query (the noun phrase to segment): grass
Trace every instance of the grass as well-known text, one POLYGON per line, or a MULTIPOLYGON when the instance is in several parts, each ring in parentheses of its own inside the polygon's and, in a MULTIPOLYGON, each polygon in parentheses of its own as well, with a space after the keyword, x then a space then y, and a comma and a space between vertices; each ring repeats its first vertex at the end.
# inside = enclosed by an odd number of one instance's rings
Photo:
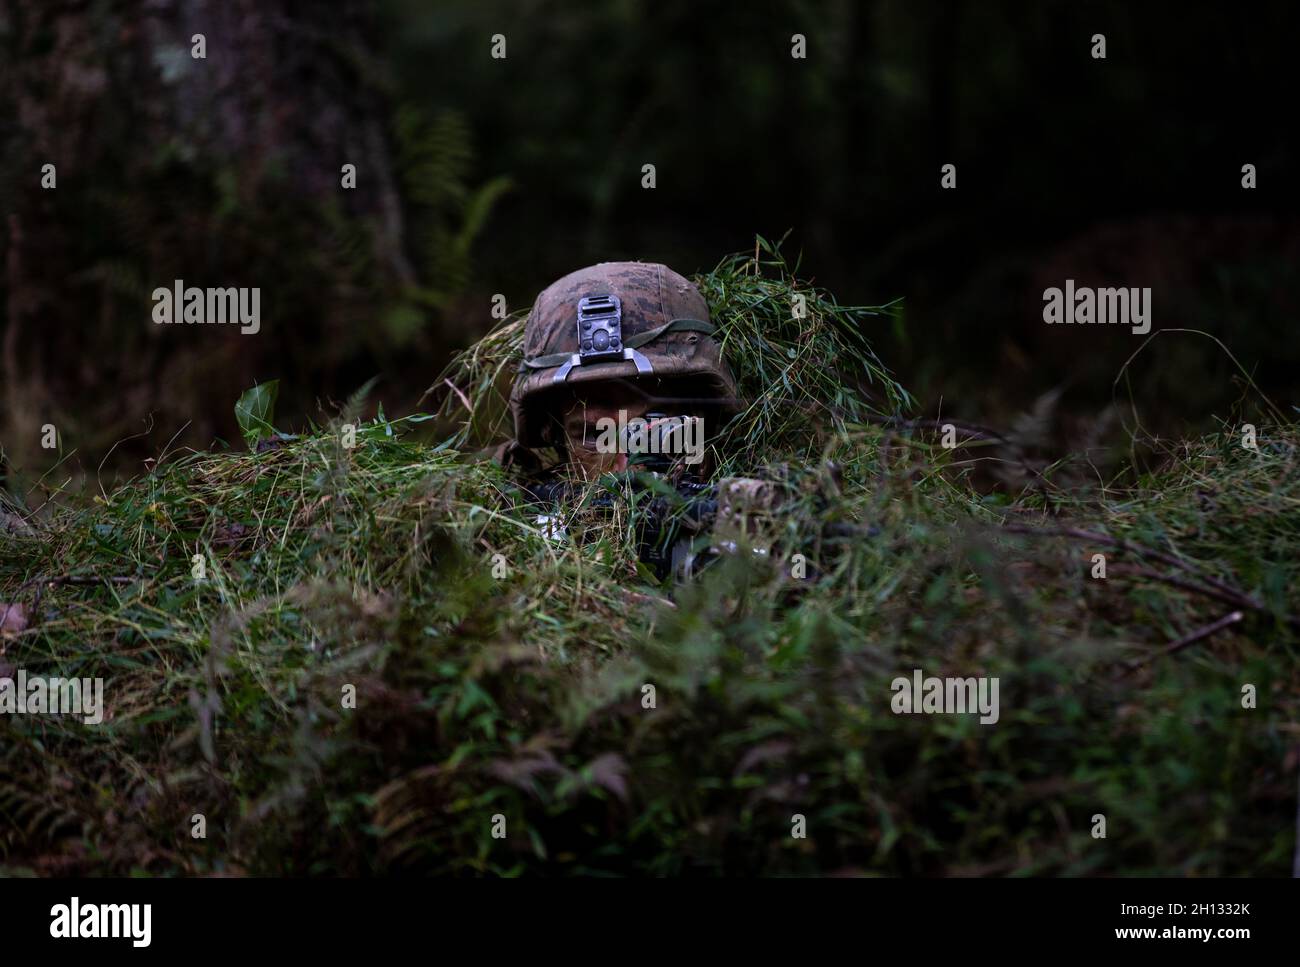
POLYGON ((352 450, 329 425, 260 452, 195 453, 173 458, 91 503, 55 501, 39 512, 11 495, 6 509, 31 525, 0 537, 0 601, 23 603, 30 626, 1 640, 0 664, 48 675, 103 676, 109 716, 96 728, 62 716, 0 716, 0 870, 13 874, 685 874, 1286 875, 1295 850, 1300 536, 1300 433, 1292 423, 1261 425, 1259 449, 1246 450, 1233 430, 1165 446, 1159 470, 1089 486, 1060 464, 1024 493, 976 491, 953 450, 896 423, 908 401, 847 325, 856 317, 820 293, 813 317, 832 334, 823 344, 775 310, 800 288, 772 251, 767 271, 732 258, 702 283, 727 338, 763 357, 736 372, 754 406, 721 451, 726 466, 785 470, 786 507, 773 556, 734 555, 678 589, 652 582, 636 565, 627 517, 572 522, 587 538, 562 545, 546 540, 507 473, 470 455, 473 432, 485 432, 518 323, 510 322, 447 372, 479 416, 441 445, 419 440, 420 417, 364 422, 352 450), (890 682, 917 667, 932 676, 998 676, 1002 716, 992 727, 960 715, 892 715, 890 682), (761 393, 793 349, 801 402, 826 416, 813 422, 761 393), (827 519, 874 526, 874 537, 830 540, 827 519), (793 582, 777 563, 798 549, 814 577, 793 582), (1170 653, 1167 649, 1234 611, 1242 618, 1170 653), (842 466, 834 487, 818 461, 829 454, 842 466), (1107 554, 1107 579, 1092 578, 1093 554, 1107 554), (1242 708, 1245 684, 1256 688, 1256 708, 1242 708), (790 835, 795 815, 805 818, 807 838, 790 835), (1092 836, 1097 813, 1106 816, 1106 839, 1092 836))

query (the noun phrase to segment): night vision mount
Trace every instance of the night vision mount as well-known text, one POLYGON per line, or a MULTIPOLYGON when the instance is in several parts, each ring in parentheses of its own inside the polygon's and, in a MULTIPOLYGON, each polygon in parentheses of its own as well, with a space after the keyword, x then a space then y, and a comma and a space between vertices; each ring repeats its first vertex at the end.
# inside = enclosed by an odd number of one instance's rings
POLYGON ((616 295, 592 295, 579 299, 576 324, 579 350, 558 368, 553 378, 554 383, 563 383, 574 366, 611 361, 629 360, 635 363, 639 375, 652 374, 653 368, 649 360, 635 349, 625 345, 623 339, 621 301, 616 295))

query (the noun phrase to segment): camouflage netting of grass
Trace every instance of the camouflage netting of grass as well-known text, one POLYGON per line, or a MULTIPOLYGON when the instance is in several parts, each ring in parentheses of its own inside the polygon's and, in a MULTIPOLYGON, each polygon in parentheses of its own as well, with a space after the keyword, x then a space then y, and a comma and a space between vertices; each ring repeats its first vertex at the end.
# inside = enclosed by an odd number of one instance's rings
MULTIPOLYGON (((718 463, 725 469, 750 468, 772 460, 774 455, 801 462, 835 456, 846 440, 846 431, 865 423, 900 417, 914 402, 871 349, 870 335, 893 320, 894 306, 841 306, 829 292, 795 278, 798 267, 788 265, 779 245, 758 238, 754 255, 734 254, 694 280, 705 299, 744 407, 716 441, 718 463)), ((527 308, 514 314, 451 364, 430 392, 440 402, 439 415, 455 427, 453 439, 458 445, 490 443, 507 437, 513 432, 506 401, 521 360, 527 308)))
MULTIPOLYGON (((791 502, 773 555, 735 554, 678 589, 654 583, 637 568, 627 519, 589 523, 584 542, 548 542, 501 468, 413 438, 414 418, 365 422, 349 450, 334 425, 263 451, 174 456, 88 506, 69 504, 32 516, 19 495, 6 498, 0 600, 24 609, 0 643, 0 672, 105 678, 107 717, 99 727, 61 716, 0 715, 0 871, 75 874, 177 873, 754 874, 845 872, 892 874, 1287 874, 1295 847, 1300 537, 1300 432, 1294 424, 1260 425, 1257 451, 1231 431, 1168 448, 1166 465, 1125 487, 1040 487, 1023 495, 974 493, 937 443, 853 418, 904 400, 878 372, 863 387, 799 381, 842 416, 817 446, 846 467, 838 489, 814 471, 788 478, 791 502), (919 668, 928 676, 997 676, 1000 718, 990 726, 969 715, 893 715, 890 682, 919 668), (825 519, 874 526, 873 537, 829 538, 825 519), (778 561, 797 550, 809 560, 806 581, 785 579, 778 561), (1107 555, 1107 578, 1092 577, 1096 553, 1107 555)), ((764 354, 741 379, 778 372, 791 343, 740 319, 724 325, 764 354)), ((792 282, 754 277, 728 292, 736 313, 757 297, 788 305, 792 282)), ((770 417, 752 413, 754 432, 779 432, 770 417)), ((803 440, 776 457, 805 454, 803 440)))

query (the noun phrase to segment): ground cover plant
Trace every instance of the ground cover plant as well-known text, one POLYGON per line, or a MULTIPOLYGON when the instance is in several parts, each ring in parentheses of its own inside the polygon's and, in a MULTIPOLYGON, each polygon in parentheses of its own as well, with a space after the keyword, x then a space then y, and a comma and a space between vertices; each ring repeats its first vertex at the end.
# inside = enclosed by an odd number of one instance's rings
POLYGON ((94 727, 68 716, 0 715, 0 871, 41 874, 686 874, 1285 875, 1295 853, 1300 535, 1300 431, 1280 410, 1263 410, 1252 449, 1235 421, 1194 440, 1148 442, 1142 465, 1097 471, 1085 456, 1036 466, 1020 488, 975 486, 972 460, 1024 461, 1002 436, 962 427, 956 449, 943 446, 941 428, 911 418, 910 399, 871 350, 872 327, 891 324, 891 307, 841 307, 762 241, 698 278, 750 406, 717 446, 725 470, 778 474, 789 496, 777 546, 807 555, 811 578, 792 583, 775 555, 734 554, 681 587, 654 581, 636 562, 631 515, 589 522, 584 541, 549 541, 511 476, 477 451, 503 432, 503 395, 519 359, 517 316, 458 358, 436 384, 431 414, 357 419, 361 398, 302 434, 274 433, 268 389, 242 404, 250 446, 163 455, 136 478, 88 499, 57 493, 57 472, 5 498, 0 560, 0 672, 105 678, 106 720, 94 727), (1002 685, 1000 718, 893 714, 891 681, 919 669, 932 676, 996 676, 1002 685), (856 537, 827 538, 827 520, 861 525, 856 537))

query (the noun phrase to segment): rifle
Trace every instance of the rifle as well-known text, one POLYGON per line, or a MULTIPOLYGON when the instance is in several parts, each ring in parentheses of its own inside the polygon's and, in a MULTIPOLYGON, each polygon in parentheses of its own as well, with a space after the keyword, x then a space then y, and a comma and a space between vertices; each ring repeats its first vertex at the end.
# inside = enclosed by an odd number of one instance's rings
MULTIPOLYGON (((573 515, 630 512, 634 520, 639 559, 661 580, 670 575, 677 581, 688 580, 719 557, 748 550, 756 555, 776 557, 783 513, 792 507, 801 491, 786 467, 770 471, 763 477, 726 477, 712 483, 687 474, 672 478, 665 463, 646 462, 640 468, 605 476, 596 485, 557 479, 523 486, 527 501, 545 512, 538 520, 564 528, 573 515)), ((829 522, 819 528, 823 541, 837 542, 875 536, 879 529, 848 522, 829 522)), ((827 506, 826 494, 820 489, 813 490, 814 512, 827 506)), ((794 578, 816 577, 809 565, 794 568, 794 578)), ((838 488, 838 468, 828 465, 829 485, 838 488)))

